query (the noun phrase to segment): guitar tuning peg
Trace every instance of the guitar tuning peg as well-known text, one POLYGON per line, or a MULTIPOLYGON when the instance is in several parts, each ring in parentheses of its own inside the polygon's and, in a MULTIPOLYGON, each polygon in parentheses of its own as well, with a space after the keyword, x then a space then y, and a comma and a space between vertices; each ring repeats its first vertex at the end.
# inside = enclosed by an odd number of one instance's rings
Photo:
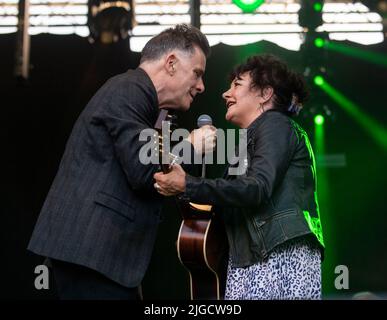
POLYGON ((178 119, 176 118, 178 117, 174 114, 168 114, 168 116, 167 117, 172 120, 178 119))
POLYGON ((177 120, 177 116, 173 114, 172 115, 168 115, 168 120, 172 122, 172 123, 176 121, 177 120))

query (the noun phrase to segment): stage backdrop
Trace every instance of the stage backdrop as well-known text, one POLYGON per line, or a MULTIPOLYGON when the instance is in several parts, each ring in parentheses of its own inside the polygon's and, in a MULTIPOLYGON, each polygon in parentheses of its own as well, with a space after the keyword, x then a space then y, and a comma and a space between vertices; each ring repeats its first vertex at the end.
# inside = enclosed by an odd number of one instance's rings
MULTIPOLYGON (((92 45, 79 36, 64 36, 41 34, 31 38, 31 77, 27 83, 19 84, 13 77, 15 35, 0 35, 0 75, 2 122, 1 126, 2 146, 1 187, 1 274, 3 275, 1 297, 15 299, 55 299, 54 284, 47 290, 36 290, 34 286, 34 270, 44 259, 27 252, 26 248, 40 209, 54 177, 74 122, 89 99, 108 78, 136 66, 139 61, 139 54, 131 53, 126 41, 107 47, 92 45)), ((321 215, 327 248, 323 268, 324 297, 350 297, 360 291, 387 292, 387 238, 386 234, 387 216, 385 201, 386 173, 386 151, 373 137, 369 130, 361 125, 334 101, 311 85, 311 95, 320 98, 311 100, 298 120, 309 134, 314 148, 316 144, 313 118, 307 111, 319 104, 327 104, 333 115, 325 119, 325 159, 331 159, 325 167, 321 160, 317 169, 324 173, 325 193, 321 203, 321 215), (349 271, 349 290, 337 290, 334 285, 335 269, 339 265, 346 265, 349 271)), ((289 51, 267 42, 261 42, 244 46, 232 47, 221 44, 214 47, 204 77, 206 92, 199 96, 188 113, 179 115, 179 125, 191 129, 195 128, 197 117, 203 113, 210 114, 216 127, 233 128, 224 119, 225 105, 221 95, 229 87, 228 74, 232 67, 250 55, 261 53, 274 53, 300 72, 304 71, 304 61, 300 52, 289 51)), ((386 128, 387 124, 387 111, 386 68, 375 64, 334 52, 327 52, 327 79, 332 86, 361 108, 362 112, 386 128)), ((188 299, 188 274, 178 261, 175 244, 181 219, 172 200, 166 200, 163 212, 164 218, 161 224, 152 260, 143 283, 144 299, 188 299)), ((347 45, 368 51, 386 53, 386 43, 368 47, 346 43, 347 45)), ((222 165, 210 165, 208 171, 210 177, 219 176, 223 170, 222 165)))

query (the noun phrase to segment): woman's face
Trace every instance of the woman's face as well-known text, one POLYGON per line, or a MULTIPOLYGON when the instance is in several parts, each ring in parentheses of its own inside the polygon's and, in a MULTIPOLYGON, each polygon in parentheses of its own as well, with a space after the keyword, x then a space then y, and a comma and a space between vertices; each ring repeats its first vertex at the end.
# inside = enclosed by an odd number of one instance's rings
POLYGON ((264 102, 260 94, 260 90, 251 87, 251 79, 250 74, 247 72, 235 78, 232 82, 229 90, 223 93, 223 97, 226 101, 227 112, 225 116, 226 120, 242 128, 247 128, 250 124, 255 119, 260 115, 262 111, 260 105, 264 102))

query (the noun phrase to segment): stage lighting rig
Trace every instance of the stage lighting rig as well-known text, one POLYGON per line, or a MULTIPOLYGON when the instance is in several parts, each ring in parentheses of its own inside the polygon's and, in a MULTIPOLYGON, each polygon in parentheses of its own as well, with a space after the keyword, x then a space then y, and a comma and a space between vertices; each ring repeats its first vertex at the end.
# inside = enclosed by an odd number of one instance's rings
POLYGON ((93 0, 89 0, 88 7, 89 7, 88 16, 88 26, 90 30, 90 39, 93 41, 100 42, 106 44, 117 42, 128 37, 133 27, 134 22, 133 7, 133 0, 115 1, 93 0))

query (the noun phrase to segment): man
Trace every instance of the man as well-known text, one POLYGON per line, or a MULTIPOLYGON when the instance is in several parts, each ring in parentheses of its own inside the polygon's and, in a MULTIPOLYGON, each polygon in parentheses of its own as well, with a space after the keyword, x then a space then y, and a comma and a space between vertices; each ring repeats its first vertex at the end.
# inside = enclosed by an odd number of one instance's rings
MULTIPOLYGON (((198 29, 184 25, 178 25, 161 33, 150 40, 143 49, 139 68, 111 78, 94 96, 76 122, 68 142, 57 174, 42 209, 28 248, 35 253, 50 258, 59 296, 64 299, 138 299, 138 289, 148 265, 154 244, 158 224, 160 220, 161 198, 153 188, 153 175, 158 169, 157 165, 143 165, 139 158, 139 151, 145 143, 138 140, 142 129, 153 128, 160 108, 188 110, 196 94, 204 92, 203 76, 210 49, 207 39, 198 29)), ((207 127, 195 131, 194 147, 197 152, 204 140, 213 140, 216 131, 207 127)))

